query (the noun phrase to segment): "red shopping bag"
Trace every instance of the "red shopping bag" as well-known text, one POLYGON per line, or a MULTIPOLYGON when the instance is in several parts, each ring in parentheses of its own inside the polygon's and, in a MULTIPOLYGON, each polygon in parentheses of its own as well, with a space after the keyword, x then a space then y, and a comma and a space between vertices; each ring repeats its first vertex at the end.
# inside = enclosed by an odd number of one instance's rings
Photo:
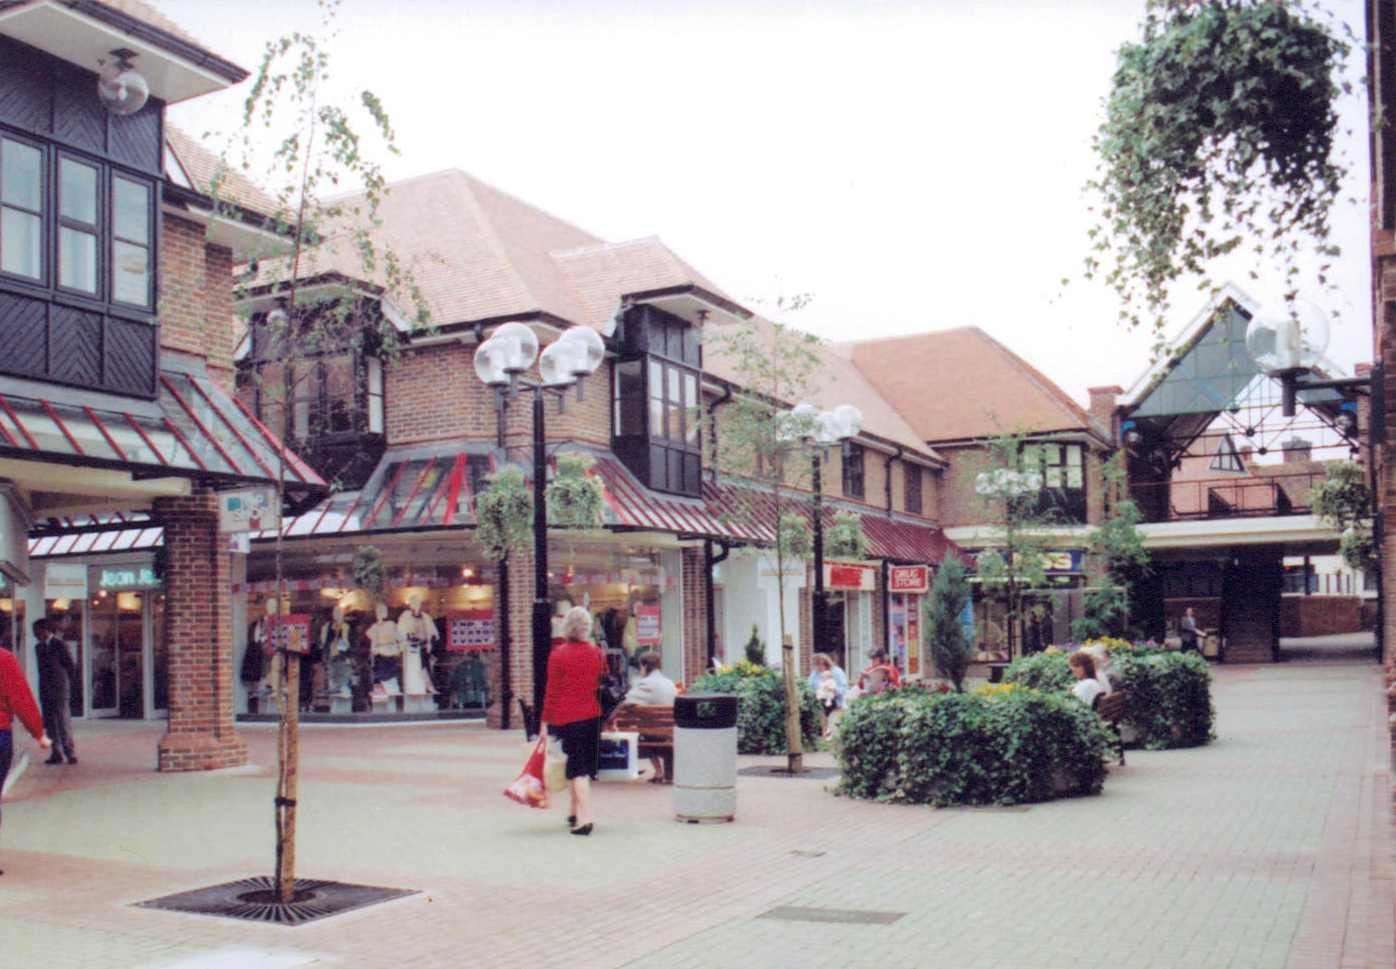
POLYGON ((547 808, 547 794, 543 779, 546 741, 544 737, 540 737, 520 774, 503 792, 505 796, 523 805, 534 808, 547 808))

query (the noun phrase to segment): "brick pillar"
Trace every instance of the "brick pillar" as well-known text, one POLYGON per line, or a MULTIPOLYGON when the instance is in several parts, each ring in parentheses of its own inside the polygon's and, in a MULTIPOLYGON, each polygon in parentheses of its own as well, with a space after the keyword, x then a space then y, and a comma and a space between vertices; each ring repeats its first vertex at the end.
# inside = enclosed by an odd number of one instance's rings
POLYGON ((703 548, 682 548, 682 591, 683 613, 682 619, 683 665, 683 679, 686 684, 690 684, 705 671, 707 664, 707 618, 706 613, 707 593, 705 577, 705 560, 703 548))
POLYGON ((1389 665, 1396 661, 1396 469, 1390 456, 1396 441, 1396 252, 1388 238, 1382 246, 1374 245, 1376 256, 1374 270, 1376 349, 1383 366, 1383 393, 1385 413, 1374 418, 1384 421, 1385 442, 1378 448, 1378 502, 1383 516, 1383 533, 1380 551, 1382 575, 1382 624, 1384 660, 1389 665))
POLYGON ((158 746, 158 766, 161 771, 206 770, 244 765, 247 761, 247 748, 234 729, 233 644, 231 621, 231 563, 219 540, 216 495, 203 490, 189 497, 157 499, 154 503, 155 518, 163 524, 166 555, 165 584, 166 608, 164 632, 168 658, 168 689, 169 711, 167 731, 158 746))
MULTIPOLYGON (((512 550, 507 563, 509 594, 507 603, 496 591, 494 608, 496 627, 502 629, 507 622, 511 637, 509 665, 511 680, 510 729, 523 729, 523 721, 518 699, 522 697, 525 703, 532 704, 533 677, 531 613, 534 593, 533 557, 531 544, 528 548, 512 550)), ((501 669, 502 659, 498 654, 490 669, 490 689, 491 703, 487 711, 487 725, 492 728, 501 729, 503 701, 501 669)))

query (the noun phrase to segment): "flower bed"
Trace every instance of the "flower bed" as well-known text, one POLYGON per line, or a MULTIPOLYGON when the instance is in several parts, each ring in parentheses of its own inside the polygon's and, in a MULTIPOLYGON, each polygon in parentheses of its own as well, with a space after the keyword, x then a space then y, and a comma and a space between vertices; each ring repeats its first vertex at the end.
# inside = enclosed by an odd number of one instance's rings
MULTIPOLYGON (((783 677, 780 671, 744 661, 698 678, 690 687, 691 692, 733 694, 739 697, 738 724, 738 752, 744 754, 777 754, 786 752, 785 716, 786 712, 783 677)), ((821 729, 819 705, 803 679, 797 685, 801 700, 801 722, 804 751, 817 750, 821 729)))
POLYGON ((839 728, 837 751, 842 774, 840 791, 854 797, 944 806, 958 804, 1009 804, 1047 800, 1063 795, 1098 794, 1104 784, 1107 737, 1098 717, 1074 699, 1023 688, 997 687, 983 695, 940 693, 905 689, 859 699, 850 706, 839 728))
MULTIPOLYGON (((1204 745, 1211 740, 1214 715, 1210 694, 1210 667, 1199 654, 1111 644, 1111 659, 1117 687, 1130 692, 1124 724, 1136 743, 1150 749, 1180 748, 1204 745)), ((1049 651, 1017 660, 1005 672, 1005 681, 1052 693, 1068 693, 1073 683, 1065 652, 1049 651)))

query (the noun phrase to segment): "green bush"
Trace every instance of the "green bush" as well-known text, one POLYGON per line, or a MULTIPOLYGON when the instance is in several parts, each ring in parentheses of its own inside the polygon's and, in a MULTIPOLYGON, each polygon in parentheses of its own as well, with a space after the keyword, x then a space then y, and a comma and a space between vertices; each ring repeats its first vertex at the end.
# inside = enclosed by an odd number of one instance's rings
MULTIPOLYGON (((1140 647, 1112 651, 1112 666, 1117 687, 1129 691, 1130 698, 1126 708, 1125 725, 1133 729, 1138 744, 1149 749, 1181 748, 1204 745, 1211 740, 1214 716, 1210 693, 1210 669, 1206 660, 1198 654, 1140 647)), ((1005 673, 1006 681, 1051 693, 1068 693, 1074 681, 1068 666, 1066 653, 1042 653, 1016 660, 1005 673)))
POLYGON ((1068 692, 1075 681, 1067 664, 1067 654, 1060 652, 1044 652, 1026 656, 1014 661, 1005 671, 1004 678, 1006 682, 1019 684, 1024 687, 1050 693, 1068 692))
MULTIPOLYGON (((736 694, 739 698, 738 724, 738 752, 744 754, 777 754, 786 752, 784 680, 781 671, 742 662, 735 667, 699 677, 691 686, 693 692, 736 694)), ((804 751, 817 750, 821 729, 820 711, 817 701, 805 682, 801 681, 796 685, 801 699, 801 721, 804 751)))
POLYGON ((1095 794, 1104 786, 1107 739, 1103 725, 1093 713, 1074 699, 1020 688, 988 696, 904 690, 858 700, 851 705, 839 728, 838 755, 842 772, 841 791, 855 797, 930 804, 1008 804, 1046 800, 1065 794, 1095 794))

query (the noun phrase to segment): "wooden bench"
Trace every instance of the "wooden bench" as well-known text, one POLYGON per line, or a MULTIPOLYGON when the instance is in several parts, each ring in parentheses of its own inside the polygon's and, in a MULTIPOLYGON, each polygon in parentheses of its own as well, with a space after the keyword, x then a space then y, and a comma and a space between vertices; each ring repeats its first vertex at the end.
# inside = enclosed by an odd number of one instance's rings
POLYGON ((1128 703, 1127 691, 1117 690, 1111 693, 1098 695, 1094 704, 1095 712, 1114 730, 1119 765, 1125 765, 1125 753, 1121 727, 1128 703))
POLYGON ((674 711, 673 706, 622 704, 612 714, 605 727, 607 730, 639 733, 637 754, 642 757, 660 758, 664 766, 664 780, 666 784, 673 784, 674 736, 674 711))

